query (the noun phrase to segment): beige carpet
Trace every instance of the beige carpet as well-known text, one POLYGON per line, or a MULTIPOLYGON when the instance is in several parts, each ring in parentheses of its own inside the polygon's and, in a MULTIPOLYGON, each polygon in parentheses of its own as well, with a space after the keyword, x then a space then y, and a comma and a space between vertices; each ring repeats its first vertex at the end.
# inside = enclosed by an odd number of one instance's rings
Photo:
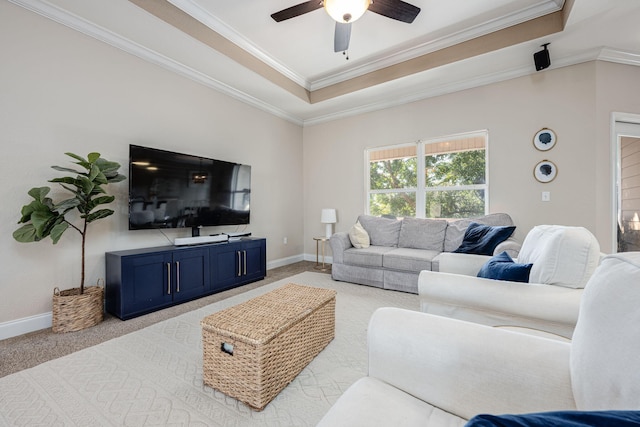
POLYGON ((186 426, 314 426, 345 389, 358 378, 366 374, 366 330, 369 318, 375 309, 382 306, 394 306, 417 310, 419 305, 417 295, 403 293, 332 281, 329 275, 307 272, 257 288, 103 343, 7 376, 0 378, 0 425, 119 426, 177 425, 186 426), (337 290, 336 309, 336 338, 261 412, 256 412, 234 399, 203 385, 202 376, 201 319, 210 313, 223 309, 274 289, 289 282, 337 290))
POLYGON ((76 332, 60 334, 54 332, 49 328, 14 337, 0 341, 0 378, 8 375, 104 342, 109 340, 191 311, 248 291, 292 276, 307 271, 318 272, 315 268, 315 262, 302 261, 267 270, 267 276, 262 280, 173 306, 125 321, 106 313, 104 321, 96 326, 76 332))

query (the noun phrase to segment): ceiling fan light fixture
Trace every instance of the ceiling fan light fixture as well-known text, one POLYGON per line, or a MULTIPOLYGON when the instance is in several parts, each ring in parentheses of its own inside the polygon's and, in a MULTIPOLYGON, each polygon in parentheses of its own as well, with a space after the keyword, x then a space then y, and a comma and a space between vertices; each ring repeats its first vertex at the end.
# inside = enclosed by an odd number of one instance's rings
POLYGON ((200 171, 201 172, 194 172, 192 175, 192 182, 196 184, 201 184, 205 183, 208 177, 208 173, 200 171))
POLYGON ((372 0, 324 0, 324 7, 327 13, 336 21, 340 23, 350 23, 355 21, 361 17, 368 8, 372 0))

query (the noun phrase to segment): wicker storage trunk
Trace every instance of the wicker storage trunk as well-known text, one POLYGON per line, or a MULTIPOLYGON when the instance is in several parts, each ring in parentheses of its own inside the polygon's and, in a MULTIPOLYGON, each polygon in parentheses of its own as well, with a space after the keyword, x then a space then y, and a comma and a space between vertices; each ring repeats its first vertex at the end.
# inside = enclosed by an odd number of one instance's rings
POLYGON ((293 284, 288 284, 266 294, 208 316, 202 319, 204 383, 245 403, 253 409, 261 410, 335 337, 335 291, 293 284))

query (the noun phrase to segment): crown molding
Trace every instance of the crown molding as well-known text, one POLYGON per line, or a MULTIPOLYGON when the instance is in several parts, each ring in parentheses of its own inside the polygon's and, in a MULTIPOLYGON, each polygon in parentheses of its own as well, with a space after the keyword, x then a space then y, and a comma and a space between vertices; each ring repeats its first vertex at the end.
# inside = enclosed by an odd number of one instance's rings
POLYGON ((549 0, 546 4, 531 7, 457 32, 447 36, 427 41, 409 48, 390 51, 375 59, 360 66, 329 75, 319 76, 311 81, 310 90, 312 91, 320 89, 388 67, 449 47, 534 19, 561 10, 564 0, 549 0))
POLYGON ((497 72, 471 78, 447 84, 439 85, 422 90, 414 91, 407 95, 388 100, 368 104, 318 117, 304 121, 304 126, 314 125, 371 112, 387 109, 431 98, 503 81, 532 74, 531 67, 521 67, 497 72))
POLYGON ((298 125, 304 124, 301 119, 292 115, 287 112, 232 87, 168 57, 117 34, 43 0, 9 0, 10 2, 58 23, 131 54, 137 57, 199 83, 266 112, 298 125))
POLYGON ((617 50, 607 47, 603 47, 599 52, 597 59, 604 61, 636 66, 640 66, 640 54, 617 50))
MULTIPOLYGON (((9 0, 10 2, 133 55, 137 57, 201 84, 268 113, 297 125, 304 126, 319 124, 339 119, 398 106, 430 98, 507 80, 536 73, 530 65, 475 77, 418 91, 387 101, 369 103, 364 105, 306 119, 298 117, 206 75, 183 64, 121 36, 60 8, 44 0, 9 0)), ((636 66, 640 66, 640 55, 607 47, 603 47, 566 58, 554 58, 550 70, 595 60, 604 61, 636 66)), ((559 3, 563 0, 551 0, 559 3)))
POLYGON ((241 34, 204 9, 196 0, 166 0, 170 3, 177 7, 211 29, 249 53, 299 85, 308 90, 310 89, 310 84, 306 79, 273 58, 241 34))
MULTIPOLYGON (((531 64, 510 69, 458 81, 421 90, 415 91, 410 94, 392 99, 368 104, 304 120, 304 126, 309 126, 395 107, 435 97, 496 83, 537 73, 531 64)), ((597 60, 609 61, 623 64, 640 66, 640 55, 620 51, 610 48, 599 48, 590 50, 570 57, 560 58, 555 58, 550 66, 546 71, 597 60)))
POLYGON ((323 88, 397 64, 456 44, 491 33, 562 9, 565 0, 549 0, 544 4, 530 7, 458 32, 446 37, 428 41, 413 47, 400 50, 395 49, 360 66, 339 72, 319 76, 309 81, 270 56, 242 35, 210 13, 195 0, 167 0, 200 22, 306 89, 311 91, 323 88))

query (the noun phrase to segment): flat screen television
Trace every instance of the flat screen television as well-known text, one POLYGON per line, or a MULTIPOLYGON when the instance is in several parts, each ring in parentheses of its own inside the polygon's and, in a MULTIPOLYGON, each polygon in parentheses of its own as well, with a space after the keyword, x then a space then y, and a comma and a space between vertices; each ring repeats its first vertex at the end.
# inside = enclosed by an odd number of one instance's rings
POLYGON ((199 235, 198 228, 205 226, 240 225, 250 223, 251 166, 135 145, 130 145, 129 184, 129 229, 192 228, 194 236, 199 235))

